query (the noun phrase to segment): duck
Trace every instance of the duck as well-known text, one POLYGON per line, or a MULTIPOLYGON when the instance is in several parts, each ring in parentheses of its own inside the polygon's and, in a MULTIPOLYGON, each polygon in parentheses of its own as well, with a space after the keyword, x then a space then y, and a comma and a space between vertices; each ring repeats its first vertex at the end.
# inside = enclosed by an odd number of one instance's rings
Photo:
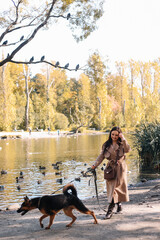
POLYGON ((58 164, 62 164, 62 161, 57 161, 57 162, 52 164, 53 167, 54 165, 54 167, 58 165, 58 164))
POLYGON ((20 192, 21 188, 19 184, 17 187, 17 191, 18 189, 20 192))
POLYGON ((52 166, 57 166, 56 163, 52 163, 52 166))
POLYGON ((55 175, 62 175, 62 172, 55 172, 55 175))
POLYGON ((45 169, 47 168, 43 166, 39 166, 40 171, 41 170, 45 169))
POLYGON ((55 181, 61 184, 62 184, 63 180, 62 178, 61 178, 59 179, 58 179, 55 181))
POLYGON ((55 171, 56 170, 59 170, 59 166, 55 165, 57 166, 54 166, 55 171))
POLYGON ((74 179, 76 180, 74 181, 79 181, 80 183, 81 179, 82 178, 78 177, 74 179))
POLYGON ((2 169, 1 172, 1 176, 3 174, 7 174, 7 171, 2 169))
POLYGON ((57 160, 56 165, 61 164, 62 164, 62 161, 58 161, 57 160))
POLYGON ((2 185, 0 185, 0 191, 3 191, 4 190, 4 186, 2 185))
POLYGON ((17 182, 22 182, 23 181, 23 177, 16 177, 16 182, 19 183, 17 182))

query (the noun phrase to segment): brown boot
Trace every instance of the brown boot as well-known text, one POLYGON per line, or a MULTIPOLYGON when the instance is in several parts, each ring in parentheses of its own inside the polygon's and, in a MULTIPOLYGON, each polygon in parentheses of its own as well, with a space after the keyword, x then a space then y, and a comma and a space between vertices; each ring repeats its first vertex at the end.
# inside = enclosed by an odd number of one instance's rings
POLYGON ((117 213, 121 213, 122 211, 122 207, 121 202, 118 202, 117 205, 117 213))
POLYGON ((111 202, 108 208, 108 210, 104 218, 103 217, 104 220, 109 219, 111 218, 113 214, 113 210, 115 206, 115 205, 112 201, 112 204, 111 202))

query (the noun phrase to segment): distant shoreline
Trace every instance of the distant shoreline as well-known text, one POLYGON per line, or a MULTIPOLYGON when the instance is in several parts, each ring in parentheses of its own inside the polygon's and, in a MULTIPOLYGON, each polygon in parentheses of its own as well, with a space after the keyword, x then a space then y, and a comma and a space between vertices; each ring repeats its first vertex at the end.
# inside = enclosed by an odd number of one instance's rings
POLYGON ((9 139, 14 139, 35 138, 50 138, 63 137, 68 136, 66 137, 72 136, 89 135, 93 135, 106 134, 106 132, 94 131, 83 133, 77 133, 77 134, 73 132, 65 131, 49 131, 51 132, 43 131, 32 131, 31 133, 21 130, 22 131, 6 132, 0 132, 0 140, 9 139))

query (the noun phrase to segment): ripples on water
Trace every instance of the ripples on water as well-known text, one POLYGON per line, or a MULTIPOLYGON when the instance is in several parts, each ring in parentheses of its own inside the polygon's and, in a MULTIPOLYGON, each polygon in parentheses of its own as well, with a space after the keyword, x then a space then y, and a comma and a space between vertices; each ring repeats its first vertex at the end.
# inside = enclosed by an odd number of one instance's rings
MULTIPOLYGON (((14 203, 22 203, 24 196, 28 195, 31 198, 52 193, 63 186, 81 175, 81 171, 86 171, 93 163, 101 151, 101 146, 106 140, 108 136, 104 134, 102 135, 91 135, 79 136, 36 139, 0 140, 0 170, 5 169, 8 173, 0 176, 0 186, 4 186, 4 190, 0 191, 0 209, 4 209, 8 206, 14 203), (52 165, 58 161, 63 162, 59 166, 59 170, 55 170, 52 165), (23 172, 23 179, 17 183, 15 178, 20 176, 20 172, 23 172), (46 170, 40 170, 38 166, 44 166, 46 170), (62 184, 56 181, 61 178, 62 180, 62 184), (56 175, 56 173, 62 173, 62 175, 56 175), (18 186, 20 190, 17 189, 18 186)), ((79 198, 83 199, 95 196, 94 182, 92 178, 89 186, 89 182, 90 178, 81 177, 80 181, 75 181, 73 182, 77 189, 79 198)), ((128 178, 128 183, 132 184, 136 183, 138 178, 137 158, 133 151, 127 156, 128 171, 129 169, 128 178)), ((105 184, 103 177, 103 172, 101 169, 102 165, 101 164, 97 171, 98 179, 97 181, 99 194, 106 191, 105 184)), ((56 193, 61 193, 63 189, 61 189, 56 193)), ((129 140, 130 145, 132 145, 130 138, 129 140)))

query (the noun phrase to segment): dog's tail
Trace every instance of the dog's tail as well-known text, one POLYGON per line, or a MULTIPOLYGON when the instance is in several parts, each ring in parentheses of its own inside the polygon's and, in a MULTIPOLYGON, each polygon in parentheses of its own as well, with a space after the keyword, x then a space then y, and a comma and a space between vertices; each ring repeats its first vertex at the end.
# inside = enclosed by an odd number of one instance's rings
POLYGON ((69 195, 68 190, 71 190, 71 194, 77 197, 77 191, 73 184, 68 184, 64 186, 63 191, 63 192, 66 196, 68 193, 69 195))

